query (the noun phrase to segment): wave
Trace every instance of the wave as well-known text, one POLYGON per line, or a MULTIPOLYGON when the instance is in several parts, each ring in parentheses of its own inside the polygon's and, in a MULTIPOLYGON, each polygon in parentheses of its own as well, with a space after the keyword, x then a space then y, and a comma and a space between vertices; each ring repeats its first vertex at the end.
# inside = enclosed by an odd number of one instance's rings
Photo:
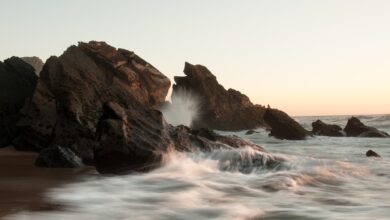
MULTIPOLYGON (((267 215, 267 205, 279 203, 276 192, 283 190, 285 196, 290 193, 306 194, 302 187, 340 186, 348 179, 364 177, 370 172, 363 167, 350 163, 303 156, 296 156, 281 154, 270 154, 247 147, 242 149, 217 150, 207 153, 172 153, 168 155, 164 166, 150 173, 144 174, 110 177, 90 176, 82 182, 72 184, 53 190, 47 195, 53 203, 62 205, 63 210, 43 213, 20 213, 6 218, 7 220, 22 219, 51 219, 55 220, 70 219, 140 219, 245 219, 261 218, 267 215)), ((283 197, 287 201, 293 197, 283 197)))

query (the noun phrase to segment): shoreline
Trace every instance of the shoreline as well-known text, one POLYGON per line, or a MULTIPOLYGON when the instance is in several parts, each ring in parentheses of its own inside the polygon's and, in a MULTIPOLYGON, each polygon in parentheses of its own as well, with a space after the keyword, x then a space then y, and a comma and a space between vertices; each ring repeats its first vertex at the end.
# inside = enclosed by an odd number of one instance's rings
POLYGON ((77 169, 60 168, 47 168, 35 167, 34 162, 39 153, 33 152, 17 151, 11 146, 0 148, 0 218, 12 214, 23 211, 50 211, 62 209, 60 204, 55 204, 47 199, 45 193, 52 189, 62 185, 74 182, 89 173, 93 173, 93 170, 89 167, 77 169))

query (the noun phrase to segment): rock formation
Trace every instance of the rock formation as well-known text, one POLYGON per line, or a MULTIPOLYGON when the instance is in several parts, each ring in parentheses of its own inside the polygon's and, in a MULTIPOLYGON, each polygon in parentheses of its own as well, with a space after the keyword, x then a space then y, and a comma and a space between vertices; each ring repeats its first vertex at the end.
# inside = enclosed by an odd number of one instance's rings
MULTIPOLYGON (((215 149, 229 149, 243 147, 250 147, 259 151, 264 151, 261 147, 235 136, 222 136, 206 129, 194 130, 184 126, 179 126, 175 127, 167 124, 159 110, 139 108, 124 109, 117 103, 110 102, 104 105, 102 118, 100 120, 97 133, 99 144, 95 151, 95 165, 97 170, 101 173, 117 174, 131 172, 149 171, 161 165, 170 153, 175 151, 180 152, 209 151, 215 149)), ((272 166, 283 161, 279 158, 274 158, 265 162, 264 166, 272 166)), ((257 159, 263 161, 260 154, 257 159)))
POLYGON ((306 130, 297 122, 285 113, 279 110, 270 108, 267 108, 264 117, 265 122, 271 127, 271 131, 269 135, 279 139, 296 140, 302 140, 306 138, 311 133, 306 130))
POLYGON ((341 137, 345 135, 344 134, 341 127, 337 125, 333 125, 327 124, 321 121, 322 120, 318 120, 312 123, 312 133, 316 135, 325 136, 341 137))
POLYGON ((92 41, 88 43, 80 43, 76 46, 71 46, 59 57, 50 57, 46 62, 41 72, 37 87, 31 101, 25 105, 22 111, 24 117, 17 123, 22 133, 14 141, 15 147, 39 150, 47 147, 59 145, 64 148, 69 148, 86 162, 90 163, 93 159, 93 149, 97 144, 95 140, 95 135, 97 124, 102 114, 102 104, 108 101, 114 101, 127 108, 135 106, 154 107, 161 105, 164 101, 170 86, 170 80, 155 68, 134 53, 123 49, 116 49, 103 42, 92 41))
POLYGON ((20 116, 19 112, 27 100, 30 99, 36 86, 38 78, 35 74, 32 67, 21 59, 16 57, 12 57, 0 63, 0 148, 11 144, 12 139, 18 134, 15 125, 20 116))
POLYGON ((359 119, 355 117, 351 117, 348 121, 346 127, 345 125, 344 132, 345 130, 347 136, 352 137, 375 137, 386 138, 390 137, 388 133, 379 130, 375 128, 364 125, 359 119))
POLYGON ((223 86, 219 84, 216 78, 206 67, 199 65, 193 65, 189 63, 185 63, 184 72, 186 76, 182 78, 178 76, 174 78, 176 84, 173 86, 172 101, 174 102, 176 96, 183 92, 190 93, 199 99, 199 115, 192 124, 192 127, 197 128, 205 128, 221 130, 231 130, 229 131, 252 129, 264 125, 263 117, 265 110, 265 108, 259 105, 252 104, 249 98, 238 91, 231 89, 226 90, 223 86))
POLYGON ((40 73, 42 69, 44 64, 42 60, 38 57, 35 56, 31 57, 21 57, 21 59, 32 66, 35 70, 36 75, 39 76, 40 73))

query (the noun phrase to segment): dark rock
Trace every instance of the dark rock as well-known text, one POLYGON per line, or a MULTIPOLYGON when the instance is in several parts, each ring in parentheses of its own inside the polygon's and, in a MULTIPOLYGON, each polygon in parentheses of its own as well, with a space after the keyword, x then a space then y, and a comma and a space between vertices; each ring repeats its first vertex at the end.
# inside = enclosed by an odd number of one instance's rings
POLYGON ((37 166, 43 167, 60 168, 75 168, 83 166, 82 160, 70 149, 59 146, 54 146, 52 147, 46 148, 41 151, 38 157, 35 162, 36 167, 37 166))
POLYGON ((340 137, 344 136, 343 132, 341 127, 337 125, 333 125, 327 124, 321 121, 322 120, 318 120, 312 123, 312 133, 316 135, 325 136, 340 137))
POLYGON ((379 157, 381 156, 372 150, 368 150, 366 153, 366 156, 369 157, 379 157))
POLYGON ((192 128, 205 128, 221 130, 239 130, 252 129, 264 125, 263 117, 265 110, 265 108, 259 105, 254 105, 248 97, 238 91, 232 89, 226 90, 223 86, 219 84, 215 76, 204 66, 185 63, 184 73, 187 76, 183 77, 174 77, 176 83, 173 87, 172 100, 174 104, 175 100, 175 96, 179 96, 183 93, 189 93, 199 99, 199 115, 192 123, 192 128))
MULTIPOLYGON (((100 173, 107 174, 118 174, 132 172, 145 172, 159 167, 171 152, 207 152, 218 149, 232 149, 245 147, 249 147, 260 152, 264 151, 261 147, 235 136, 222 136, 210 130, 206 129, 193 130, 185 126, 179 126, 175 127, 166 123, 160 111, 155 110, 139 108, 124 109, 116 103, 111 102, 104 105, 104 112, 98 127, 98 135, 99 145, 95 151, 95 164, 96 168, 100 173)), ((270 166, 280 162, 283 159, 277 158, 273 158, 265 162, 265 166, 270 166)), ((257 161, 265 161, 259 154, 256 158, 257 161)))
POLYGON ((379 130, 375 128, 364 125, 359 119, 355 117, 351 117, 348 121, 346 126, 343 131, 345 131, 347 136, 352 137, 375 137, 386 138, 390 137, 388 133, 379 130))
POLYGON ((259 133, 257 131, 253 130, 249 130, 244 134, 249 135, 251 135, 255 133, 259 133))
POLYGON ((103 103, 110 101, 114 101, 127 108, 140 106, 151 107, 157 107, 163 103, 170 86, 170 80, 151 65, 132 52, 122 49, 116 49, 103 42, 80 43, 76 46, 71 46, 59 57, 50 57, 46 62, 41 72, 37 88, 31 101, 22 109, 23 117, 18 123, 21 133, 18 138, 13 141, 17 148, 24 148, 39 150, 51 146, 59 145, 65 148, 69 148, 85 161, 93 160, 93 148, 98 145, 96 141, 96 127, 101 116, 103 103))
POLYGON ((267 108, 266 113, 265 111, 264 119, 269 126, 271 127, 271 131, 269 135, 279 139, 296 140, 302 140, 306 138, 311 133, 306 130, 297 122, 285 113, 279 110, 275 109, 267 108))
POLYGON ((38 57, 35 56, 31 57, 21 57, 21 59, 32 66, 35 70, 36 75, 39 76, 40 73, 42 69, 44 64, 42 60, 38 57))
POLYGON ((148 110, 141 108, 132 108, 125 111, 123 108, 116 103, 111 102, 104 105, 104 111, 102 119, 99 123, 97 134, 99 145, 95 150, 95 166, 99 173, 123 173, 131 171, 147 171, 160 166, 166 154, 172 149, 173 145, 171 145, 169 135, 166 124, 163 118, 162 113, 157 110, 148 110))
POLYGON ((257 145, 233 135, 227 136, 220 135, 208 129, 192 129, 188 127, 182 125, 176 127, 170 126, 170 137, 175 146, 175 150, 181 152, 198 152, 196 151, 207 152, 217 149, 233 149, 245 147, 250 147, 260 151, 264 151, 264 149, 257 145))
POLYGON ((35 74, 33 68, 18 57, 12 57, 0 63, 0 147, 8 146, 18 133, 15 124, 19 120, 20 116, 19 112, 27 100, 31 99, 32 96, 37 83, 38 78, 35 74))

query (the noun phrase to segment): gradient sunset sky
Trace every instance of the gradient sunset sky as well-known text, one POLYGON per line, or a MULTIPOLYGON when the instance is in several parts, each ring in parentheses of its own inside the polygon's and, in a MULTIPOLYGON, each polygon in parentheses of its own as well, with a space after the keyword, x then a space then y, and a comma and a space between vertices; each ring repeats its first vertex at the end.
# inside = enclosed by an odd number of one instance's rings
POLYGON ((386 0, 247 0, 243 1, 235 0, 141 0, 137 1, 121 0, 106 1, 100 0, 39 0, 35 1, 23 0, 0 0, 0 60, 13 56, 38 56, 45 60, 51 55, 60 55, 67 47, 80 41, 101 40, 114 46, 134 51, 172 79, 176 75, 183 75, 184 62, 206 65, 226 88, 234 88, 249 96, 254 103, 275 107, 283 110, 292 115, 375 114, 390 113, 390 1, 386 0))

